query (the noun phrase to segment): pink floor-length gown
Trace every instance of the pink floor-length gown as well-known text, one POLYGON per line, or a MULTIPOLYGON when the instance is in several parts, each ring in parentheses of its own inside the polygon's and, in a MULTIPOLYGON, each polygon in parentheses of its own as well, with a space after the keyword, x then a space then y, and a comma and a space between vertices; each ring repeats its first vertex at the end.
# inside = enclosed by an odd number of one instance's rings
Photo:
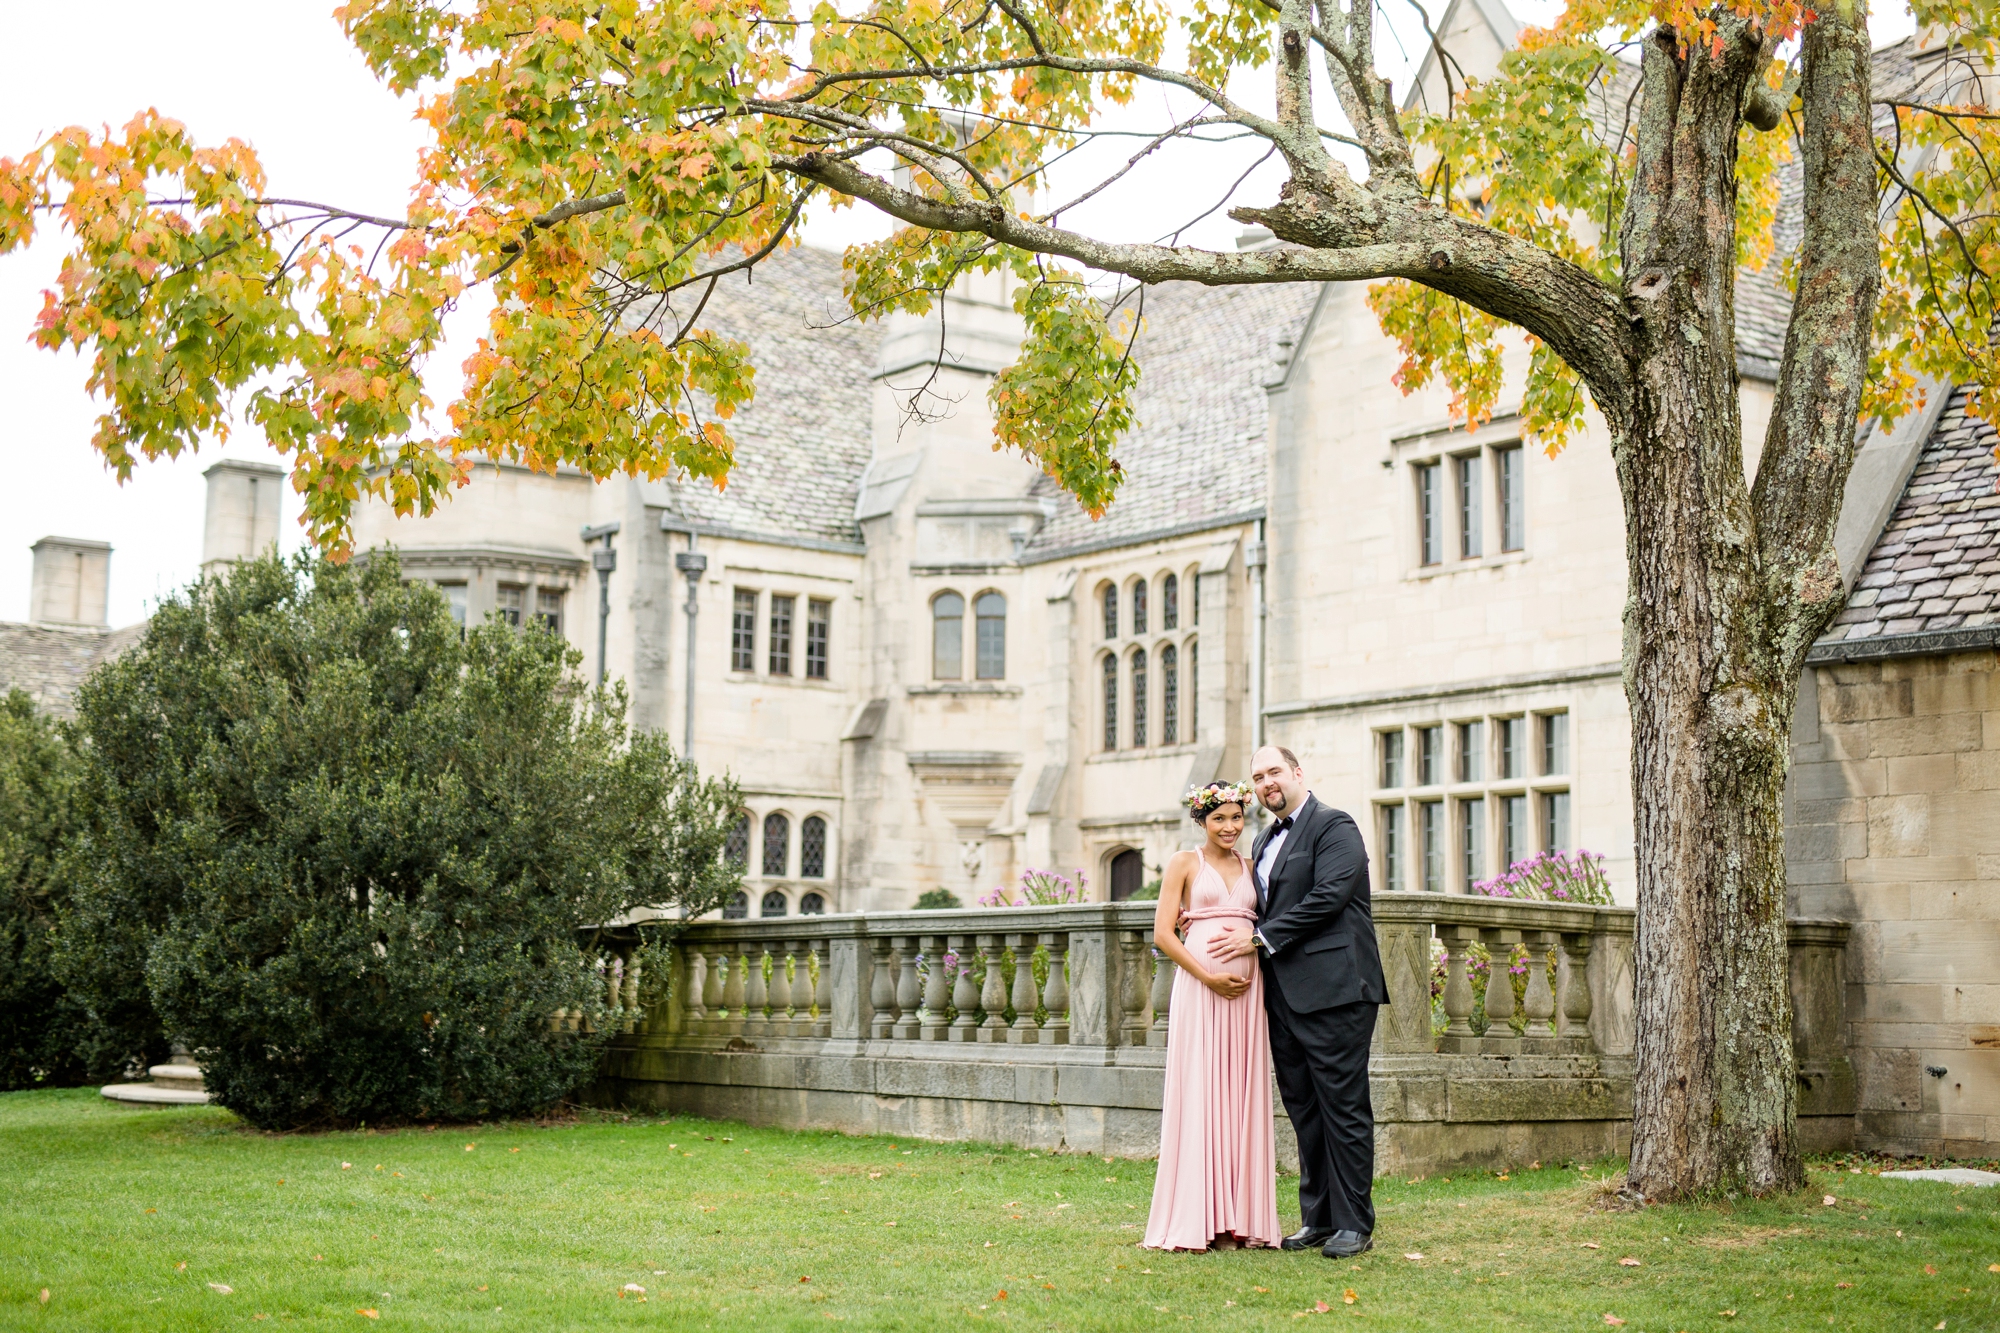
MULTIPOLYGON (((1270 1050, 1260 968, 1254 954, 1218 965, 1250 980, 1250 989, 1232 1001, 1223 998, 1182 969, 1173 982, 1160 1149, 1155 1188, 1143 1245, 1153 1249, 1206 1250, 1217 1236, 1232 1236, 1245 1245, 1276 1246, 1282 1237, 1275 1201, 1275 1163, 1270 1050)), ((1207 942, 1225 929, 1255 921, 1255 889, 1241 856, 1236 857, 1241 872, 1232 888, 1204 857, 1189 889, 1186 944, 1201 958, 1207 942)))

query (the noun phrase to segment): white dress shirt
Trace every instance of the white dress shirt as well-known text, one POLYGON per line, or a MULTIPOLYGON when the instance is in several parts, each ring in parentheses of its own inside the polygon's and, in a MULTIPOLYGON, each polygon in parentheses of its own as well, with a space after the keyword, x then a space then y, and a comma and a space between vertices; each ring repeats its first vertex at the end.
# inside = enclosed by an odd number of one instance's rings
MULTIPOLYGON (((1264 903, 1268 903, 1270 876, 1278 864, 1293 827, 1289 826, 1277 831, 1268 841, 1258 857, 1257 870, 1260 881, 1265 887, 1264 903)), ((1259 927, 1252 932, 1258 944, 1267 954, 1270 948, 1259 927)), ((1295 820, 1313 794, 1309 791, 1290 817, 1295 820)))

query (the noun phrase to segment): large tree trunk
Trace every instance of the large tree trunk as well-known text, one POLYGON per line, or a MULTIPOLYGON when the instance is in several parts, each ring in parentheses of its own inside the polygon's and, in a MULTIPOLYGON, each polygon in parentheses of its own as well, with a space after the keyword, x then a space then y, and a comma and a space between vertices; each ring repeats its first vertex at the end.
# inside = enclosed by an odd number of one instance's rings
POLYGON ((1805 649, 1839 604, 1830 538, 1848 462, 1875 282, 1872 170, 1867 168, 1867 42, 1851 23, 1808 36, 1808 98, 1838 82, 1839 97, 1807 115, 1807 204, 1830 215, 1809 224, 1800 297, 1764 465, 1755 493, 1745 481, 1734 335, 1736 145, 1745 88, 1769 55, 1747 28, 1726 23, 1717 46, 1682 52, 1672 31, 1655 32, 1646 42, 1639 161, 1621 240, 1638 370, 1629 413, 1611 424, 1627 523, 1626 689, 1631 712, 1638 882, 1636 1062, 1630 1192, 1653 1200, 1734 1188, 1760 1193, 1801 1185, 1787 964, 1783 802, 1789 730, 1805 649))

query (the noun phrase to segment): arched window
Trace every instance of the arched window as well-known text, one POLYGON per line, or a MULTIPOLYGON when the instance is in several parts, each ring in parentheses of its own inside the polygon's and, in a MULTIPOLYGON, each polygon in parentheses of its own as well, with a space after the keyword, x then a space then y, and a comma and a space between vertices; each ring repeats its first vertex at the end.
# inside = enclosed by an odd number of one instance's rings
POLYGON ((1179 579, 1174 573, 1167 573, 1162 581, 1161 606, 1161 622, 1163 631, 1172 631, 1178 629, 1179 607, 1179 579))
POLYGON ((1190 737, 1199 742, 1198 720, 1199 696, 1199 666, 1198 643, 1194 641, 1189 641, 1186 648, 1188 676, 1189 715, 1188 730, 1190 737))
POLYGON ((1148 682, 1147 657, 1144 648, 1133 649, 1130 656, 1133 746, 1138 749, 1148 745, 1147 726, 1147 692, 1148 682))
MULTIPOLYGON (((760 915, 765 918, 782 917, 787 914, 788 904, 785 896, 781 891, 773 890, 765 893, 762 897, 760 915)), ((779 965, 782 966, 782 958, 779 965)))
POLYGON ((824 877, 827 827, 824 819, 815 815, 805 819, 801 826, 801 877, 810 878, 824 877))
POLYGON ((815 892, 808 892, 801 897, 799 905, 799 916, 824 915, 826 911, 826 902, 824 896, 815 892))
POLYGON ((787 872, 789 856, 789 820, 783 813, 773 812, 765 817, 763 825, 762 873, 767 876, 784 876, 787 872))
POLYGON ((999 680, 1005 677, 1006 607, 1004 596, 997 592, 986 592, 977 597, 975 604, 976 639, 976 678, 982 680, 999 680))
POLYGON ((1108 640, 1118 638, 1118 594, 1115 584, 1105 584, 1102 594, 1104 637, 1108 640))
POLYGON ((1118 661, 1114 655, 1107 654, 1103 660, 1103 693, 1104 727, 1103 731, 1104 749, 1109 751, 1118 749, 1118 661))
POLYGON ((962 649, 964 610, 964 598, 955 592, 944 592, 933 598, 933 678, 940 680, 959 680, 963 677, 962 649))
POLYGON ((1168 746, 1179 744, 1178 712, 1179 692, 1178 652, 1174 644, 1166 644, 1160 651, 1161 691, 1162 712, 1161 743, 1168 746))
POLYGON ((723 919, 734 920, 748 918, 748 895, 740 890, 732 894, 726 902, 722 910, 723 919))
POLYGON ((1198 567, 1190 570, 1187 581, 1190 600, 1190 624, 1195 627, 1199 627, 1199 582, 1200 574, 1198 567))
POLYGON ((1112 859, 1109 878, 1111 899, 1120 902, 1129 900, 1143 887, 1144 875, 1143 853, 1135 849, 1126 849, 1112 859))
POLYGON ((746 812, 738 812, 731 825, 725 842, 724 857, 726 864, 739 871, 747 870, 749 862, 750 834, 750 815, 746 812))
POLYGON ((1142 578, 1133 584, 1131 594, 1132 631, 1136 636, 1148 633, 1149 590, 1147 581, 1142 578))

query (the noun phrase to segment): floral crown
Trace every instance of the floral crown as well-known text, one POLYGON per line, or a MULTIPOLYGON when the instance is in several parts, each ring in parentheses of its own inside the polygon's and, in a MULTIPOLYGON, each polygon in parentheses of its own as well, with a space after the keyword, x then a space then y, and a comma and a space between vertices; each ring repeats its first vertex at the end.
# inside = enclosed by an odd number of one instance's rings
POLYGON ((1253 793, 1249 783, 1212 783, 1191 785, 1182 801, 1192 817, 1199 819, 1222 804, 1235 803, 1247 807, 1251 804, 1253 793))

